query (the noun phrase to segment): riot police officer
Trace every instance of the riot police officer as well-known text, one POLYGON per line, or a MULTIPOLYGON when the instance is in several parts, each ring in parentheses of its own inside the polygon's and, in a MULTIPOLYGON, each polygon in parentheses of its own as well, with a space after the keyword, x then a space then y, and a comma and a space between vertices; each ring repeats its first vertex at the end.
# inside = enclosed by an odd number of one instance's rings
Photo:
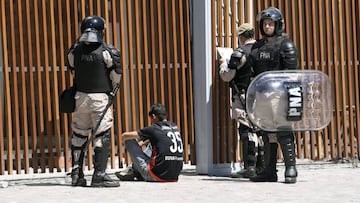
MULTIPOLYGON (((251 53, 249 57, 249 61, 253 69, 255 76, 266 71, 292 69, 298 69, 298 57, 297 50, 292 40, 288 38, 284 31, 285 24, 283 16, 279 9, 273 7, 269 7, 258 14, 257 19, 260 23, 260 29, 263 39, 259 40, 253 45, 251 53)), ((266 168, 263 172, 252 178, 249 180, 256 182, 277 182, 277 169, 276 171, 278 141, 280 144, 283 155, 285 164, 285 183, 296 183, 297 174, 296 165, 296 160, 294 137, 294 133, 291 131, 280 131, 275 133, 265 132, 264 141, 269 146, 267 151, 264 152, 269 155, 266 168)), ((264 109, 265 112, 268 109, 264 109)))
POLYGON ((229 82, 232 92, 232 117, 238 121, 238 127, 240 138, 242 142, 242 150, 243 154, 244 168, 231 174, 231 177, 238 178, 238 177, 247 178, 253 177, 264 168, 263 143, 262 138, 258 136, 254 127, 248 119, 245 106, 245 98, 246 90, 251 80, 252 73, 250 65, 246 61, 247 56, 250 54, 252 46, 255 42, 254 36, 255 34, 255 30, 251 24, 247 23, 243 23, 237 30, 238 42, 240 46, 239 48, 235 49, 230 58, 229 63, 223 58, 220 59, 220 69, 219 73, 221 78, 226 82, 229 82))
MULTIPOLYGON (((76 102, 75 110, 73 114, 72 127, 74 133, 71 141, 72 159, 73 168, 71 173, 73 186, 86 186, 86 182, 83 171, 83 164, 85 153, 84 149, 88 138, 88 134, 95 125, 99 121, 99 117, 104 110, 109 100, 109 94, 112 90, 114 85, 120 82, 122 71, 120 64, 120 52, 112 46, 105 43, 103 39, 106 27, 105 21, 102 17, 96 16, 88 16, 81 22, 81 35, 76 43, 73 44, 68 53, 68 65, 74 76, 74 83, 77 91, 75 96, 76 102)), ((94 153, 94 172, 92 178, 91 186, 96 187, 116 187, 120 185, 118 181, 111 179, 105 172, 108 160, 110 148, 110 131, 113 124, 113 114, 111 108, 109 108, 101 122, 93 141, 94 153)))

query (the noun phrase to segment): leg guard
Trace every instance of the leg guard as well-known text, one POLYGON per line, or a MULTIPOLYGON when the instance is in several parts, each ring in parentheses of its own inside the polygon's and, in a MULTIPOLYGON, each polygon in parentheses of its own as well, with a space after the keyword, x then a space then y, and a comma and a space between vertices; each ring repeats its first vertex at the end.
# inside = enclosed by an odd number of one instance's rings
POLYGON ((277 182, 277 172, 276 168, 277 160, 277 143, 268 143, 268 140, 267 138, 266 140, 266 144, 267 142, 270 150, 266 151, 265 150, 265 154, 268 154, 269 160, 268 158, 268 163, 263 171, 263 172, 252 178, 250 178, 251 181, 256 182, 277 182))
POLYGON ((255 143, 247 140, 248 141, 243 142, 243 145, 247 147, 242 147, 246 149, 246 152, 244 149, 244 169, 241 170, 231 175, 231 177, 238 178, 248 178, 256 176, 256 167, 255 169, 256 161, 256 150, 255 143))
POLYGON ((243 178, 250 178, 256 176, 256 167, 255 169, 256 163, 256 154, 257 148, 255 142, 249 141, 247 143, 247 159, 246 157, 247 163, 247 168, 239 172, 238 172, 240 176, 241 174, 243 178))
POLYGON ((297 174, 296 165, 296 156, 295 149, 294 136, 291 132, 287 132, 287 134, 279 134, 278 140, 279 140, 284 159, 285 165, 285 183, 296 183, 297 174))
POLYGON ((102 142, 101 147, 95 147, 94 150, 95 153, 94 158, 94 175, 93 173, 92 179, 91 186, 96 187, 116 187, 120 186, 119 182, 115 180, 113 180, 105 173, 109 156, 110 146, 110 129, 106 131, 97 135, 97 136, 101 141, 102 142))
POLYGON ((242 152, 243 150, 244 167, 245 169, 249 167, 249 166, 254 167, 256 163, 256 158, 257 148, 258 138, 256 134, 257 133, 252 132, 250 128, 244 125, 240 125, 239 130, 239 132, 241 136, 241 140, 243 144, 242 152))
POLYGON ((247 126, 240 124, 239 128, 239 132, 242 143, 242 148, 244 165, 244 169, 241 170, 231 174, 231 177, 236 178, 247 178, 254 177, 256 174, 255 164, 256 162, 256 148, 255 150, 256 145, 252 138, 253 134, 247 126))
POLYGON ((249 129, 244 125, 240 124, 239 129, 240 138, 242 142, 242 149, 243 157, 244 167, 245 169, 248 168, 248 151, 249 137, 248 132, 249 134, 249 129))
MULTIPOLYGON (((242 138, 242 151, 243 157, 244 169, 247 169, 248 167, 248 149, 249 141, 245 139, 243 140, 242 138)), ((243 137, 243 136, 244 135, 240 136, 243 137)))
POLYGON ((259 135, 258 140, 257 156, 256 165, 256 170, 258 174, 262 172, 265 168, 265 151, 264 142, 261 135, 260 137, 259 135))
POLYGON ((248 167, 255 167, 256 163, 256 154, 257 148, 255 142, 249 141, 248 144, 248 152, 247 157, 248 167))
POLYGON ((78 134, 74 133, 72 141, 71 151, 72 155, 72 164, 73 168, 71 173, 72 181, 72 186, 86 186, 86 179, 84 178, 83 167, 83 163, 85 155, 85 152, 83 152, 86 142, 88 138, 85 136, 78 134))

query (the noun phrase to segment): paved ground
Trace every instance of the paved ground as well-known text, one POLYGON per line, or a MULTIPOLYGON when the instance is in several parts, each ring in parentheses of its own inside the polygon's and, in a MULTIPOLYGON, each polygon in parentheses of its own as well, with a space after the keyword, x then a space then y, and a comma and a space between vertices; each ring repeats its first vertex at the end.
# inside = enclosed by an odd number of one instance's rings
MULTIPOLYGON (((280 164, 278 167, 279 182, 275 183, 256 183, 250 182, 246 179, 223 177, 212 177, 204 175, 196 175, 194 166, 189 166, 184 169, 178 183, 121 182, 121 186, 117 188, 107 188, 73 187, 69 186, 70 180, 64 173, 56 174, 20 175, 16 175, 16 177, 0 176, 0 182, 8 184, 8 187, 0 188, 0 202, 4 203, 31 202, 37 203, 64 202, 137 202, 225 202, 314 202, 360 202, 360 165, 348 163, 336 164, 298 164, 299 175, 297 184, 284 184, 284 167, 280 164)), ((89 185, 90 184, 91 176, 86 176, 89 185)), ((114 177, 113 171, 110 170, 110 175, 114 177)))

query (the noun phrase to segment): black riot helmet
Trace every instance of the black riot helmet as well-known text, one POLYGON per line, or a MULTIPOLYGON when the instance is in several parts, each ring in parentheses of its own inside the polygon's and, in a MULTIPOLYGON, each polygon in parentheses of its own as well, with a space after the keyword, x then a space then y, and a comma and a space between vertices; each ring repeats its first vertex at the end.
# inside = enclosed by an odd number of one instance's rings
POLYGON ((79 39, 80 42, 101 43, 102 43, 105 31, 106 26, 105 21, 102 17, 96 16, 89 16, 82 20, 80 29, 81 31, 81 35, 79 39))
POLYGON ((282 14, 279 9, 278 9, 274 7, 270 7, 260 12, 257 16, 257 20, 260 21, 260 30, 262 35, 264 36, 271 37, 275 35, 282 35, 283 31, 284 33, 285 26, 284 19, 282 14), (269 36, 264 32, 263 27, 263 23, 264 19, 270 19, 274 21, 275 23, 275 27, 274 34, 271 36, 269 36))

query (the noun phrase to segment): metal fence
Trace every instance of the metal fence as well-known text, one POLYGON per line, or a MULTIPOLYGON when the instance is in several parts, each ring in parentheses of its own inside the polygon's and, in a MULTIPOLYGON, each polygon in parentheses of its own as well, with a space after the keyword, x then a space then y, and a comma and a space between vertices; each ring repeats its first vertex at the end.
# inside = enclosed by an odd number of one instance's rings
MULTIPOLYGON (((79 24, 86 15, 101 15, 106 19, 107 25, 105 40, 121 50, 122 67, 124 71, 121 90, 117 96, 114 106, 115 116, 111 139, 111 168, 121 167, 128 160, 121 143, 121 132, 137 129, 149 124, 147 112, 152 103, 164 103, 169 111, 169 120, 175 121, 180 126, 185 146, 184 160, 195 164, 195 151, 192 80, 191 35, 191 1, 171 0, 115 0, 101 1, 85 0, 81 1, 15 0, 0 0, 1 37, 0 46, 1 57, 0 92, 0 161, 0 175, 19 173, 37 173, 69 170, 71 166, 69 148, 71 115, 59 114, 58 98, 61 91, 72 84, 71 75, 65 65, 66 52, 79 35, 79 24)), ((298 158, 307 158, 315 160, 346 159, 357 158, 360 151, 359 83, 358 38, 360 23, 359 11, 360 3, 354 0, 285 1, 275 0, 211 0, 212 7, 213 81, 213 122, 214 130, 213 143, 214 163, 228 163, 241 160, 236 125, 229 117, 229 86, 220 80, 218 76, 215 47, 220 46, 236 47, 235 27, 244 22, 252 22, 259 29, 254 17, 258 12, 269 6, 276 6, 283 12, 286 24, 285 29, 298 47, 300 65, 301 69, 314 69, 322 71, 329 75, 334 87, 334 102, 333 117, 329 126, 321 131, 298 133, 296 137, 298 158)), ((92 168, 92 149, 90 145, 86 166, 92 168)))
MULTIPOLYGON (((239 145, 236 123, 230 119, 229 112, 230 95, 228 85, 219 79, 215 48, 219 46, 237 48, 236 27, 245 22, 252 22, 258 32, 259 29, 255 17, 260 11, 270 6, 278 7, 283 13, 285 20, 285 30, 298 48, 299 54, 300 68, 320 70, 328 75, 333 84, 334 94, 334 102, 333 116, 329 126, 321 131, 297 133, 296 137, 298 158, 305 158, 315 160, 331 160, 342 159, 349 160, 360 156, 360 142, 359 79, 359 54, 358 50, 359 44, 360 17, 359 15, 360 5, 359 1, 351 0, 321 0, 317 1, 307 0, 301 1, 259 0, 255 1, 249 0, 242 1, 230 0, 212 0, 212 8, 213 76, 213 84, 214 105, 213 112, 215 112, 213 145, 214 151, 214 163, 227 163, 240 160, 239 145)), ((257 31, 257 38, 261 37, 257 31)))
MULTIPOLYGON (((165 0, 118 0, 98 1, 88 0, 84 1, 12 0, 0 0, 1 32, 1 73, 0 82, 1 86, 0 115, 0 174, 55 172, 64 170, 68 171, 71 166, 69 143, 71 136, 71 115, 59 114, 59 94, 67 87, 72 85, 72 77, 65 64, 66 52, 79 35, 79 27, 82 19, 89 15, 101 15, 106 21, 107 27, 105 37, 105 41, 120 49, 123 73, 121 88, 114 103, 114 124, 111 137, 111 168, 121 167, 128 160, 121 143, 121 132, 138 129, 150 123, 147 113, 152 103, 164 103, 169 110, 169 119, 177 123, 181 129, 184 143, 184 162, 195 161, 194 127, 193 114, 191 51, 190 42, 190 9, 189 1, 165 0)), ((89 146, 86 166, 92 169, 92 147, 89 146)))

